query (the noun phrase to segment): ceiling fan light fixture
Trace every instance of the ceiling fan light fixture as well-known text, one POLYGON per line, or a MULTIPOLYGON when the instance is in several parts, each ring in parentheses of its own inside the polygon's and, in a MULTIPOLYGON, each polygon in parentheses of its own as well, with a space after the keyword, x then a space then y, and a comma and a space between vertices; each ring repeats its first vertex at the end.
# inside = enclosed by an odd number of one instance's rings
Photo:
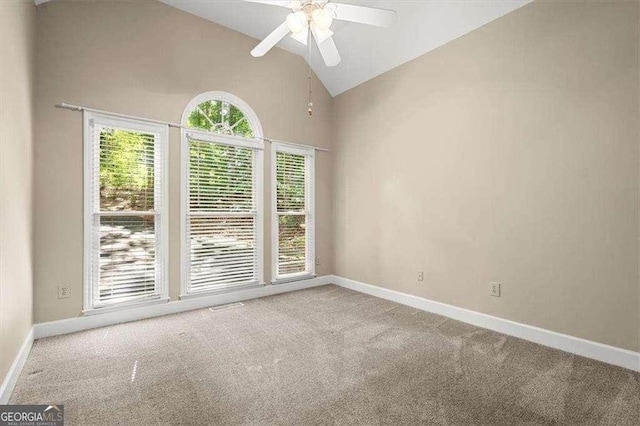
POLYGON ((293 34, 297 34, 305 30, 308 26, 308 20, 307 15, 302 11, 298 11, 300 12, 291 13, 287 16, 286 21, 287 25, 289 29, 293 34))
POLYGON ((311 15, 312 19, 315 24, 316 28, 320 30, 328 30, 332 24, 333 20, 333 17, 330 11, 329 11, 324 8, 317 8, 312 11, 311 15))

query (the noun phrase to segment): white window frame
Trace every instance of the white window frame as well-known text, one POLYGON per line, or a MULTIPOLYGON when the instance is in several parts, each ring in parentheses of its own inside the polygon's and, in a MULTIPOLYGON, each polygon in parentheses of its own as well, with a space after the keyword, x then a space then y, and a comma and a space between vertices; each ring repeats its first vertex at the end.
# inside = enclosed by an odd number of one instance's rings
POLYGON ((192 129, 185 127, 181 130, 181 220, 181 281, 180 298, 183 299, 244 290, 265 285, 264 272, 264 147, 262 126, 256 114, 248 104, 236 96, 226 92, 213 91, 200 94, 191 100, 184 110, 181 122, 182 126, 187 126, 188 118, 192 111, 203 102, 218 100, 230 103, 242 112, 252 127, 254 138, 250 139, 242 137, 225 135, 198 129, 192 129), (256 231, 257 283, 249 283, 228 288, 191 292, 189 283, 190 257, 190 235, 188 227, 189 201, 189 143, 190 139, 254 149, 254 176, 256 184, 256 209, 255 213, 256 223, 256 231))
POLYGON ((96 113, 85 111, 83 115, 84 173, 84 252, 83 315, 89 315, 115 311, 152 304, 163 303, 169 301, 168 288, 168 172, 168 126, 136 119, 123 118, 102 113, 96 113), (94 200, 100 198, 93 192, 100 186, 95 184, 93 172, 96 160, 96 150, 94 144, 94 126, 101 126, 135 132, 154 134, 160 144, 160 165, 161 187, 159 191, 161 195, 160 208, 145 213, 155 216, 156 220, 160 227, 160 235, 156 235, 156 273, 155 294, 136 300, 115 303, 103 306, 94 306, 94 293, 98 284, 94 282, 93 266, 94 250, 99 250, 99 242, 94 241, 93 223, 96 215, 117 216, 117 215, 132 216, 138 215, 142 212, 113 212, 106 214, 101 213, 99 207, 95 211, 94 200))
POLYGON ((272 190, 271 201, 271 224, 272 284, 276 284, 313 278, 316 276, 315 269, 315 159, 315 149, 311 148, 306 148, 273 141, 271 151, 271 186, 272 190), (306 201, 307 210, 305 212, 307 218, 306 229, 306 271, 279 276, 278 272, 279 242, 279 214, 277 208, 277 152, 283 152, 306 157, 306 168, 305 175, 307 176, 306 201))

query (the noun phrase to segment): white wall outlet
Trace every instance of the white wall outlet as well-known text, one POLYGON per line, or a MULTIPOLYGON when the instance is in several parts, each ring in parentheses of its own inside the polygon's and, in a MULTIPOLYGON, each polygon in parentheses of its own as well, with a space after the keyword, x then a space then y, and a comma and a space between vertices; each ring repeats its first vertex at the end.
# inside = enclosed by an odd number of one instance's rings
POLYGON ((417 281, 421 282, 424 281, 424 271, 418 271, 417 276, 417 281))
POLYGON ((490 295, 494 297, 500 297, 501 295, 501 284, 497 282, 491 282, 490 285, 490 295))
POLYGON ((315 260, 315 265, 317 266, 321 265, 321 261, 319 257, 316 257, 315 260))
POLYGON ((70 292, 69 287, 68 285, 57 286, 58 292, 58 299, 62 299, 67 298, 70 296, 70 292))

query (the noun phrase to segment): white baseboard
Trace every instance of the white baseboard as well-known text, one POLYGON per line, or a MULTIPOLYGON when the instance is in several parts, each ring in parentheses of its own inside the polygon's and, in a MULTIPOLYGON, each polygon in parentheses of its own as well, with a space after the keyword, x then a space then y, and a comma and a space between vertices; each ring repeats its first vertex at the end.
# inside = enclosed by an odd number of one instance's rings
POLYGON ((29 333, 0 390, 0 403, 5 403, 8 399, 28 355, 34 339, 58 335, 127 322, 257 298, 329 284, 334 284, 360 292, 447 317, 484 328, 578 355, 640 372, 640 353, 611 346, 492 316, 419 297, 337 276, 330 275, 310 279, 215 295, 173 301, 163 304, 141 307, 120 311, 35 324, 29 333))
POLYGON ((418 309, 434 313, 477 326, 560 350, 625 368, 635 371, 640 371, 640 353, 603 344, 500 318, 466 309, 395 291, 337 276, 333 276, 332 282, 339 286, 377 297, 389 300, 418 309))
POLYGON ((322 276, 306 280, 270 285, 238 291, 198 297, 194 297, 165 303, 125 309, 118 311, 71 318, 61 320, 35 324, 33 328, 35 339, 65 334, 122 323, 209 307, 263 297, 332 283, 332 276, 322 276))
POLYGON ((16 383, 27 359, 34 341, 34 330, 32 326, 28 332, 2 384, 0 387, 0 404, 7 404, 10 398, 16 383))

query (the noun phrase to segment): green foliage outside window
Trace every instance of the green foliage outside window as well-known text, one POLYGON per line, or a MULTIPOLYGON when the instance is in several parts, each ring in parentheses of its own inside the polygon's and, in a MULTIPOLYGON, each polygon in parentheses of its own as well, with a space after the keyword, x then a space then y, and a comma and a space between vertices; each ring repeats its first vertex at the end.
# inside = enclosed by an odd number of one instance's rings
POLYGON ((135 132, 106 128, 101 130, 100 135, 100 204, 102 210, 151 210, 154 206, 154 151, 155 145, 153 135, 144 134, 135 132))
POLYGON ((247 212, 253 210, 253 153, 251 149, 191 140, 190 147, 190 174, 189 178, 190 190, 190 201, 191 209, 214 211, 247 212))
POLYGON ((201 129, 218 133, 230 135, 241 136, 247 138, 253 138, 254 134, 250 124, 243 113, 236 107, 228 103, 217 100, 211 100, 199 104, 191 113, 188 118, 187 126, 193 128, 201 129))

